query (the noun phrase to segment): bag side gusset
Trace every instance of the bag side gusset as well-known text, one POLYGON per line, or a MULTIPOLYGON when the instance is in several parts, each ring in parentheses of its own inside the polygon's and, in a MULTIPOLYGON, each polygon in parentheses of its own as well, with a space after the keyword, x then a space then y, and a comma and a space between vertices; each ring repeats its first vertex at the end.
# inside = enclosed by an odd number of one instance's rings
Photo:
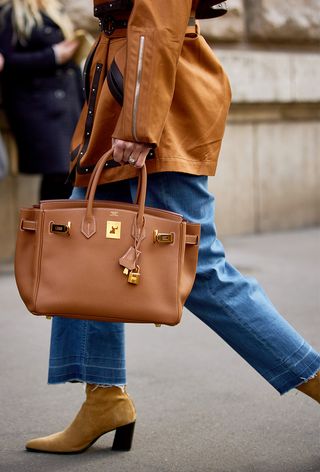
POLYGON ((39 272, 39 253, 41 246, 39 239, 41 236, 41 230, 42 212, 39 208, 20 209, 19 228, 19 234, 17 238, 15 256, 15 274, 17 287, 21 297, 27 308, 32 313, 36 311, 36 299, 35 294, 39 272), (17 263, 22 260, 25 264, 17 263))

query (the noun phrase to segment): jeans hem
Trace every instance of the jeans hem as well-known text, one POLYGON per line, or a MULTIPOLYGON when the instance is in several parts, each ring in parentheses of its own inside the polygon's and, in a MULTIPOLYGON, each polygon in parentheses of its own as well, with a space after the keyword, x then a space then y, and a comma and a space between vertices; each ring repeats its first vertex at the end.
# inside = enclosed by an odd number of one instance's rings
POLYGON ((100 369, 96 366, 93 370, 83 365, 73 365, 72 368, 49 368, 48 379, 48 384, 54 384, 70 382, 80 382, 98 384, 104 385, 108 384, 113 385, 126 385, 126 369, 108 369, 104 368, 100 369))
POLYGON ((283 395, 302 384, 313 378, 320 370, 320 355, 317 356, 310 365, 306 367, 302 373, 298 376, 288 371, 287 374, 287 379, 284 384, 283 381, 281 386, 277 386, 274 384, 270 384, 282 395, 283 395))
POLYGON ((70 383, 80 383, 84 384, 86 383, 98 385, 108 386, 112 387, 113 386, 121 387, 126 386, 126 382, 114 382, 110 383, 110 382, 107 383, 103 382, 90 380, 92 381, 88 382, 83 380, 84 379, 76 378, 71 378, 67 380, 53 380, 51 379, 47 381, 48 385, 54 385, 70 383))

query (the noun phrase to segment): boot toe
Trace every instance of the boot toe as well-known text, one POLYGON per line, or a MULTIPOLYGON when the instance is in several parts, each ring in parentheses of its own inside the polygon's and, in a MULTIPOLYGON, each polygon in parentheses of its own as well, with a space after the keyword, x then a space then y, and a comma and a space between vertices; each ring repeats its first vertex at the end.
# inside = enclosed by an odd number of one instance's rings
POLYGON ((30 440, 26 443, 25 448, 28 450, 34 451, 38 451, 45 450, 45 445, 43 439, 44 438, 36 438, 31 440, 30 440))
POLYGON ((30 451, 37 452, 63 452, 63 448, 59 447, 60 446, 59 441, 57 441, 59 433, 54 434, 49 436, 32 439, 27 442, 25 446, 26 449, 30 451))

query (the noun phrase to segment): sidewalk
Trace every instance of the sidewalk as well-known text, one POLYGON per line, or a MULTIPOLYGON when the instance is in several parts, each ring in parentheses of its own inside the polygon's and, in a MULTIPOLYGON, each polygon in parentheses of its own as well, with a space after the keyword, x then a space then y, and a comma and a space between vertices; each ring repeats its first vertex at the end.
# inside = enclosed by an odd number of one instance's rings
MULTIPOLYGON (((28 314, 17 294, 11 267, 7 266, 0 271, 0 368, 1 376, 0 399, 0 472, 102 472, 320 472, 320 409, 315 402, 294 390, 282 398, 250 367, 219 338, 189 312, 185 312, 182 323, 176 327, 162 327, 131 325, 127 327, 127 344, 129 391, 135 400, 138 412, 138 417, 133 450, 128 453, 116 453, 111 450, 113 432, 103 437, 83 455, 67 456, 28 453, 23 449, 26 439, 62 430, 73 417, 83 400, 83 388, 77 384, 46 386, 50 322, 28 314)), ((231 238, 224 241, 229 260, 243 272, 258 279, 277 307, 314 347, 320 350, 320 228, 293 232, 231 238)))

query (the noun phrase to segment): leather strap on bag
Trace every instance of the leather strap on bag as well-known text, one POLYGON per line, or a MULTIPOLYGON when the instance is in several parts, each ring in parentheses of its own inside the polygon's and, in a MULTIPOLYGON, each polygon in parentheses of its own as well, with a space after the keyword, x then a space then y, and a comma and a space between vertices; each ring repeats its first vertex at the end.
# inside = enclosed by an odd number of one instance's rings
MULTIPOLYGON (((88 239, 96 232, 96 225, 93 213, 93 204, 96 191, 103 170, 106 162, 113 153, 113 149, 111 149, 101 157, 96 165, 91 177, 86 194, 86 198, 88 201, 85 215, 83 221, 81 231, 88 239)), ((142 233, 143 227, 146 195, 147 183, 147 174, 145 164, 141 169, 139 175, 140 184, 139 185, 139 190, 137 198, 138 210, 136 221, 136 229, 138 233, 142 233)))
MULTIPOLYGON (((96 190, 100 180, 101 175, 105 167, 106 162, 113 155, 113 150, 112 148, 100 158, 93 171, 89 182, 85 198, 88 202, 85 216, 82 225, 82 233, 88 238, 92 236, 95 232, 96 227, 95 220, 93 213, 93 206, 96 190)), ((132 235, 135 241, 135 245, 139 246, 144 236, 143 227, 144 229, 144 220, 145 204, 147 192, 147 172, 145 164, 140 170, 137 190, 136 201, 138 208, 137 216, 133 228, 132 235)), ((191 234, 186 234, 186 245, 198 245, 198 237, 191 234)))

